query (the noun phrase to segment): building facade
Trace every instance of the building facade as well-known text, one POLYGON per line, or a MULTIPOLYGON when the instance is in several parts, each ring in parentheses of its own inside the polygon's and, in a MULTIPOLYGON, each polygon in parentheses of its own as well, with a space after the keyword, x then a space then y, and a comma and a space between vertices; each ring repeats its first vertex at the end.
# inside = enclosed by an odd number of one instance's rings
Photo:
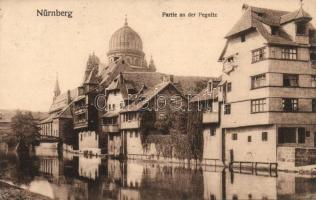
POLYGON ((219 59, 223 66, 222 80, 218 88, 218 99, 221 109, 221 127, 224 134, 224 145, 225 153, 221 159, 231 162, 240 161, 278 163, 280 168, 295 167, 295 162, 287 157, 298 148, 314 148, 316 144, 316 88, 315 79, 316 75, 315 56, 315 30, 309 21, 313 20, 310 15, 304 11, 302 7, 293 12, 274 10, 243 5, 243 15, 226 36, 226 44, 219 59))

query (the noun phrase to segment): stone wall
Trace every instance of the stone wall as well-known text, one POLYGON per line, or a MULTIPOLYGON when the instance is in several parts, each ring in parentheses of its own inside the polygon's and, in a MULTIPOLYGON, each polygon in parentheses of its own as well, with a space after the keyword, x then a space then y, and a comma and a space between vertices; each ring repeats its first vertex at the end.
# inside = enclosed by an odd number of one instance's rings
POLYGON ((304 166, 309 165, 316 164, 316 149, 312 148, 309 149, 305 148, 295 148, 295 166, 304 166))

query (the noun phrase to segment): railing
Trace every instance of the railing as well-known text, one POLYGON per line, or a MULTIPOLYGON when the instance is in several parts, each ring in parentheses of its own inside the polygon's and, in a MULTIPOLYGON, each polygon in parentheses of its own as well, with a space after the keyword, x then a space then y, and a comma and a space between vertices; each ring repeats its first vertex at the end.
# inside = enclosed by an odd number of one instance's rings
POLYGON ((74 124, 74 128, 79 128, 88 126, 88 121, 86 120, 82 120, 84 121, 75 121, 74 124))
POLYGON ((140 121, 138 120, 131 120, 133 121, 129 121, 121 122, 120 128, 123 129, 139 128, 140 126, 140 121))
POLYGON ((265 170, 269 172, 270 176, 273 176, 273 172, 274 172, 276 177, 277 175, 277 173, 278 163, 260 162, 241 161, 232 161, 234 162, 230 162, 229 167, 230 171, 236 172, 234 170, 234 169, 238 168, 239 173, 244 173, 255 174, 257 175, 259 170, 263 171, 265 170))
POLYGON ((219 113, 217 112, 203 112, 203 123, 218 123, 219 121, 219 113))
POLYGON ((102 132, 111 132, 109 133, 114 132, 119 132, 119 129, 118 124, 105 124, 107 125, 102 125, 102 132))
MULTIPOLYGON (((127 157, 132 160, 137 160, 156 161, 161 161, 178 162, 188 162, 187 159, 180 159, 180 158, 164 156, 151 154, 128 154, 127 157)), ((200 161, 202 162, 198 162, 194 158, 195 164, 209 166, 224 166, 218 162, 222 161, 220 159, 204 158, 200 161)))

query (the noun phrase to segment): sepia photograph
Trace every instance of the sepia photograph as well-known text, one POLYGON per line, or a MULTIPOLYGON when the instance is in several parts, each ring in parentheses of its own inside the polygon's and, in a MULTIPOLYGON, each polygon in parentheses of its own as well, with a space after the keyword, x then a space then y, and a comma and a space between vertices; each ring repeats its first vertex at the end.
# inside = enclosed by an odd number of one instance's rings
POLYGON ((0 200, 229 200, 316 200, 316 0, 95 0, 26 0, 0 0, 0 200))

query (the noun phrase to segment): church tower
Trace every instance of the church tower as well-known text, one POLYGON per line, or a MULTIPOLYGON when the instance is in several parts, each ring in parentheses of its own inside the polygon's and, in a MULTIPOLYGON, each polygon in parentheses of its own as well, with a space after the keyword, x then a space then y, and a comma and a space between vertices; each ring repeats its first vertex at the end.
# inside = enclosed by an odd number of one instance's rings
POLYGON ((56 81, 54 91, 54 99, 58 96, 60 95, 61 91, 59 86, 58 75, 56 77, 56 81))

